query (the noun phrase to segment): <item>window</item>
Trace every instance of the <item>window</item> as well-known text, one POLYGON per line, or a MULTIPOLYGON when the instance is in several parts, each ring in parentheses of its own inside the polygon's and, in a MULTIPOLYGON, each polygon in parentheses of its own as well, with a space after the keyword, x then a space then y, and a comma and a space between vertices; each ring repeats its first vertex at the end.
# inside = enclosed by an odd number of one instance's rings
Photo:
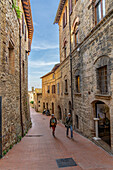
POLYGON ((50 93, 50 86, 48 86, 47 94, 48 93, 50 93))
POLYGON ((14 47, 12 43, 12 41, 10 41, 9 44, 9 72, 12 74, 14 74, 15 68, 14 53, 14 47))
POLYGON ((22 13, 22 32, 24 35, 24 15, 22 13))
POLYGON ((65 93, 69 92, 68 91, 67 78, 65 81, 65 93))
POLYGON ((79 128, 79 122, 78 115, 76 115, 76 126, 78 130, 79 128))
POLYGON ((27 34, 26 25, 25 26, 25 42, 27 38, 27 34))
POLYGON ((107 77, 107 65, 99 68, 97 68, 97 88, 101 94, 106 94, 108 92, 108 88, 107 77))
POLYGON ((76 77, 76 92, 79 93, 80 93, 80 76, 78 74, 76 77))
POLYGON ((105 0, 96 0, 95 5, 95 24, 98 24, 102 19, 105 15, 105 0))
POLYGON ((23 60, 23 84, 25 80, 25 65, 23 60))
POLYGON ((55 79, 55 74, 53 72, 53 79, 55 79))
POLYGON ((63 14, 63 29, 64 29, 67 23, 67 5, 65 8, 65 12, 63 14))
POLYGON ((55 93, 55 85, 52 85, 52 93, 55 93))
POLYGON ((64 45, 64 59, 65 59, 67 55, 66 52, 66 42, 64 45))
POLYGON ((75 34, 75 46, 77 46, 79 41, 79 31, 77 30, 75 34))
POLYGON ((57 85, 57 94, 60 94, 60 87, 58 82, 57 85))
POLYGON ((72 0, 69 1, 69 5, 70 15, 72 12, 72 0))

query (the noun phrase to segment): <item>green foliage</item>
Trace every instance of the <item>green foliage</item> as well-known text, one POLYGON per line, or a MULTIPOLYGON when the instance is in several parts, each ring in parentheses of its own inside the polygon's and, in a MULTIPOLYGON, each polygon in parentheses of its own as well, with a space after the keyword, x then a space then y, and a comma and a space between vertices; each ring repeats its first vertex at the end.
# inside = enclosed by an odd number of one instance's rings
POLYGON ((11 144, 9 149, 12 149, 13 146, 11 144))
POLYGON ((32 104, 34 104, 34 101, 29 102, 32 104))
POLYGON ((18 8, 20 7, 15 4, 17 4, 16 0, 13 0, 12 9, 15 9, 17 14, 17 17, 20 18, 21 18, 21 15, 22 11, 18 8))
POLYGON ((7 152, 4 150, 3 153, 3 155, 6 155, 7 152))
POLYGON ((18 142, 20 142, 22 138, 22 136, 18 136, 17 139, 18 142))

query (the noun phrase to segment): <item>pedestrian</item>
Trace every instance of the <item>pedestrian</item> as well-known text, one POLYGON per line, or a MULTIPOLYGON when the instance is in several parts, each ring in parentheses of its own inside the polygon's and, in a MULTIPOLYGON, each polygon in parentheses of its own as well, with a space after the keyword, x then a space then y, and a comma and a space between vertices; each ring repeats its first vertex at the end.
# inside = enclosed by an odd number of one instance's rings
POLYGON ((55 138, 55 129, 57 124, 57 120, 54 115, 54 114, 51 115, 50 124, 50 129, 52 126, 52 134, 55 138))
POLYGON ((67 128, 66 133, 67 138, 68 136, 69 130, 70 128, 71 133, 71 137, 73 140, 73 131, 72 122, 72 118, 71 113, 68 113, 68 117, 67 115, 65 122, 65 127, 67 128))

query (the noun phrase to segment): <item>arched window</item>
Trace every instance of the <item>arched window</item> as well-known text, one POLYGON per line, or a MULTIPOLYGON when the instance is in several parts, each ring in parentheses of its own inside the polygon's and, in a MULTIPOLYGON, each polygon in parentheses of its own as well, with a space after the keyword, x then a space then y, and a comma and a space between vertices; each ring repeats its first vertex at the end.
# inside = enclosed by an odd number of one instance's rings
POLYGON ((95 65, 96 73, 97 89, 97 93, 104 94, 108 94, 110 91, 110 58, 106 56, 101 56, 103 57, 100 57, 96 60, 95 65))
POLYGON ((79 28, 80 22, 78 17, 76 17, 73 23, 72 28, 72 34, 73 44, 73 48, 77 46, 79 43, 79 28))

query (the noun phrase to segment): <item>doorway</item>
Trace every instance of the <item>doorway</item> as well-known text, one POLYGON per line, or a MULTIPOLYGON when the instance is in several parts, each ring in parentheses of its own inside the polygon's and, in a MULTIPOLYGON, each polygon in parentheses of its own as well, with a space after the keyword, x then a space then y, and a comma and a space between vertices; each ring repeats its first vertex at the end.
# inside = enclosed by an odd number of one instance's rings
POLYGON ((59 119, 62 120, 62 117, 61 108, 62 107, 58 106, 58 111, 59 119))
POLYGON ((54 103, 52 103, 52 114, 54 114, 54 103))
POLYGON ((98 128, 99 133, 99 137, 108 144, 111 145, 111 141, 110 128, 110 119, 109 108, 104 102, 98 101, 95 103, 96 117, 100 119, 99 121, 98 128))

